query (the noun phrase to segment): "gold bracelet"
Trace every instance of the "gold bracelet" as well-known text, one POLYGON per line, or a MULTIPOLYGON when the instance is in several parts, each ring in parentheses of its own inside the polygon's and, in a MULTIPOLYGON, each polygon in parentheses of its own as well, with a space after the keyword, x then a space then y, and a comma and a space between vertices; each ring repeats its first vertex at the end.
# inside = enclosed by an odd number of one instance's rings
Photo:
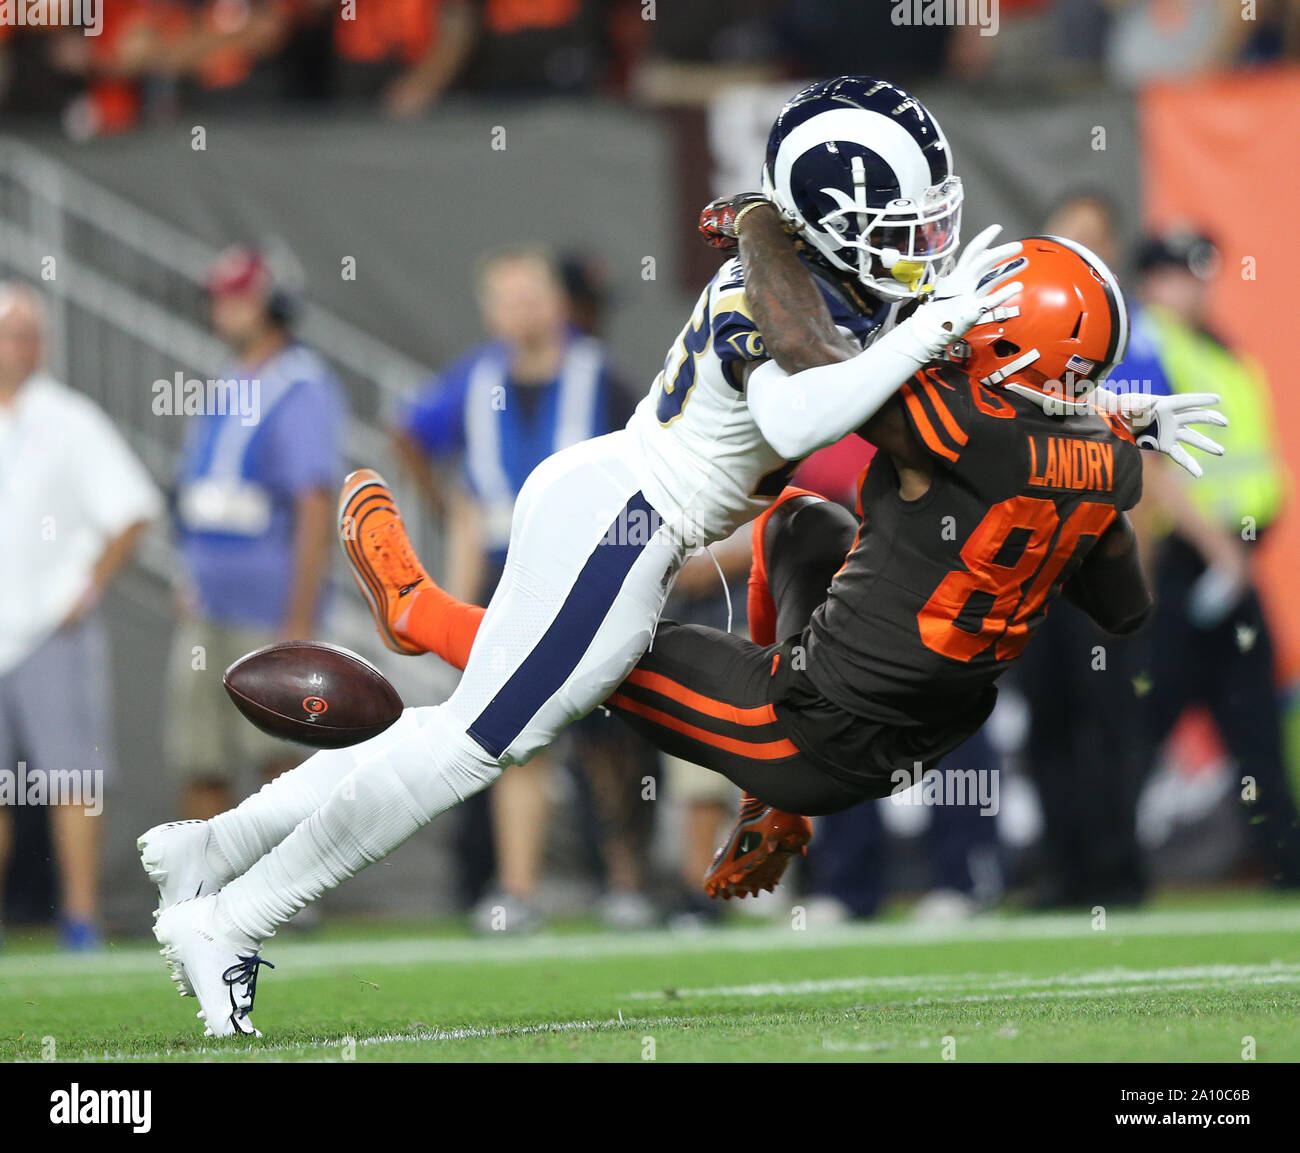
POLYGON ((740 235, 740 226, 745 215, 755 208, 765 206, 772 207, 769 201, 765 199, 751 202, 743 207, 733 218, 733 232, 738 240, 740 235))

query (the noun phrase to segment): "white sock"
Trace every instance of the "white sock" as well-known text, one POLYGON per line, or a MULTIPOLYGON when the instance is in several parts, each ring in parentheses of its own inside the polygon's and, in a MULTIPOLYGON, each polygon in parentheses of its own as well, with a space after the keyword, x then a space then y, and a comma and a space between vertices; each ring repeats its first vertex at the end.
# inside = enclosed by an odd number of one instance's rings
POLYGON ((227 934, 262 941, 306 904, 386 855, 439 814, 490 784, 502 769, 436 707, 406 710, 400 738, 378 749, 338 782, 326 800, 276 846, 218 893, 215 916, 218 927, 227 934))
POLYGON ((412 710, 408 710, 388 730, 369 741, 343 749, 320 750, 300 765, 279 775, 237 806, 209 820, 207 859, 223 884, 240 875, 285 838, 305 819, 322 806, 336 786, 363 761, 388 744, 402 739, 414 719, 406 721, 412 710))

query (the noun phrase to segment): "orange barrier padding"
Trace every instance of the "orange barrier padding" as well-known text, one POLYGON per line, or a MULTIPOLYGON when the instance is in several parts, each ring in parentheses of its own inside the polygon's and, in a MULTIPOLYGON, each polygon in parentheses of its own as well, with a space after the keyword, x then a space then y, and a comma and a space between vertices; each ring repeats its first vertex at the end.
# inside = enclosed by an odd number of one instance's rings
POLYGON ((1300 680, 1300 611, 1295 602, 1296 571, 1300 563, 1300 504, 1295 483, 1300 476, 1300 389, 1296 383, 1297 326, 1294 319, 1300 299, 1296 278, 1300 267, 1300 216, 1296 209, 1300 175, 1300 153, 1295 144, 1300 103, 1300 67, 1284 67, 1149 86, 1139 97, 1146 224, 1158 227, 1190 222, 1204 229, 1219 244, 1224 262, 1214 287, 1212 322, 1237 349, 1258 358, 1268 374, 1276 418, 1278 443, 1291 473, 1291 498, 1260 551, 1263 592, 1278 645, 1278 673, 1285 684, 1300 680))

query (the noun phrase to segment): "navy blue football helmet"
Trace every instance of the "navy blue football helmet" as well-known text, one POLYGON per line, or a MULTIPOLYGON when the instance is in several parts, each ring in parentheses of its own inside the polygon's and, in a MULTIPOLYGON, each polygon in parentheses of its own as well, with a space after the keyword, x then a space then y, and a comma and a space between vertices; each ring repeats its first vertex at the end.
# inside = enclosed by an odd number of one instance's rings
POLYGON ((771 128, 763 174, 763 190, 814 252, 834 270, 854 276, 870 292, 886 301, 916 298, 952 266, 960 239, 960 218, 963 193, 960 180, 952 174, 950 148, 936 120, 920 102, 895 85, 868 77, 846 76, 809 85, 787 102, 771 128))

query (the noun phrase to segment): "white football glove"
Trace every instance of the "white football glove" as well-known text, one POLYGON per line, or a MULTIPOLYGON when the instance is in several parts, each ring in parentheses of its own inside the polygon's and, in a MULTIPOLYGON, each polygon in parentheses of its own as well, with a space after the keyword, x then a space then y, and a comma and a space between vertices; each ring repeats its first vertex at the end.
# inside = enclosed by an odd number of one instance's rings
POLYGON ((1017 241, 994 248, 988 247, 1001 231, 1001 225, 992 225, 968 242, 950 273, 937 279, 929 299, 898 327, 898 331, 907 330, 915 339, 915 346, 907 349, 922 365, 940 356, 945 348, 965 335, 980 319, 983 313, 1002 305, 1021 290, 1020 282, 1004 283, 1018 269, 1010 267, 990 277, 998 265, 1020 254, 1023 246, 1017 241))
POLYGON ((1120 417, 1135 436, 1138 447, 1166 454, 1195 478, 1202 477, 1203 468, 1182 445, 1186 444, 1217 457, 1224 454, 1223 446, 1188 425, 1204 424, 1227 427, 1230 420, 1222 413, 1207 406, 1220 403, 1219 394, 1202 393, 1159 396, 1142 393, 1116 393, 1099 388, 1092 391, 1097 407, 1120 417))

